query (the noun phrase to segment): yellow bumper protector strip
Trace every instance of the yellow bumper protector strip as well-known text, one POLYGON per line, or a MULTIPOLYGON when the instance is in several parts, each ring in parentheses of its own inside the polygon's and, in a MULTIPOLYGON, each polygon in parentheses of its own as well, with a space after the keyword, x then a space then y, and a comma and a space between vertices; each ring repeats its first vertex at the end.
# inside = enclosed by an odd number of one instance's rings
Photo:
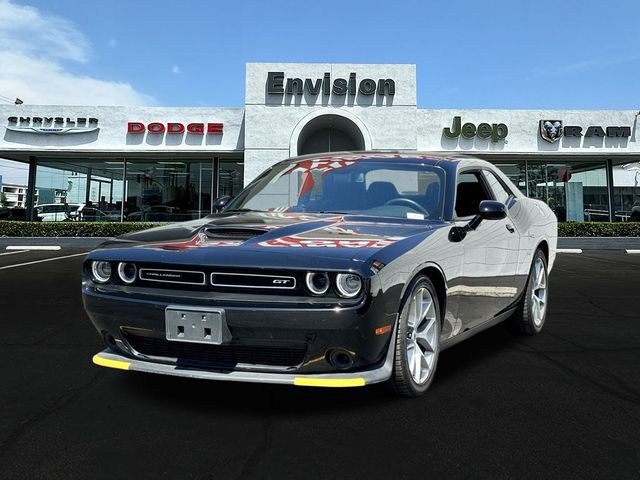
POLYGON ((296 377, 294 379, 294 385, 299 386, 326 387, 357 387, 365 385, 365 378, 350 378, 338 379, 318 378, 296 377))
POLYGON ((107 359, 103 358, 98 355, 94 355, 92 360, 94 364, 106 367, 125 370, 129 370, 131 364, 128 362, 107 359))

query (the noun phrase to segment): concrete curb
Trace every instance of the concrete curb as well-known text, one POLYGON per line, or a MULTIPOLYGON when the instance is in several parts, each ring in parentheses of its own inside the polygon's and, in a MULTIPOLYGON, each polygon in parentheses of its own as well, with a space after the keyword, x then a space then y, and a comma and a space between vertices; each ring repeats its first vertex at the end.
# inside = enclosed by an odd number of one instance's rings
POLYGON ((629 250, 640 249, 640 237, 560 237, 558 240, 558 248, 567 249, 598 250, 618 250, 622 251, 629 250))
POLYGON ((59 246, 63 248, 95 248, 105 241, 109 240, 109 237, 0 237, 0 249, 4 250, 9 246, 18 246, 22 245, 37 246, 59 246))

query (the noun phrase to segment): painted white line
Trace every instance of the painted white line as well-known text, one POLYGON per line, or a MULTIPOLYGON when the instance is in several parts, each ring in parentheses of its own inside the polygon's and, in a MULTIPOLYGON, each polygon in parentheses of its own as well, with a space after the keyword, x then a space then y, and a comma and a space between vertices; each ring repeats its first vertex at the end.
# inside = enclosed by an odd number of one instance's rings
POLYGON ((626 253, 629 254, 640 254, 640 250, 634 249, 626 249, 626 253))
POLYGON ((559 253, 580 254, 582 253, 582 249, 557 249, 556 252, 559 253))
POLYGON ((23 266, 26 266, 34 264, 46 262, 63 259, 80 256, 82 255, 86 255, 90 252, 81 253, 63 256, 50 258, 46 259, 23 263, 0 267, 0 270, 15 268, 23 266))
POLYGON ((27 250, 50 251, 56 251, 61 249, 61 246, 48 246, 44 245, 40 246, 35 245, 33 246, 19 246, 11 245, 13 246, 8 246, 7 245, 6 250, 27 250))
POLYGON ((0 256, 7 255, 22 253, 27 252, 27 250, 20 250, 18 251, 13 251, 2 253, 0 253, 0 256))

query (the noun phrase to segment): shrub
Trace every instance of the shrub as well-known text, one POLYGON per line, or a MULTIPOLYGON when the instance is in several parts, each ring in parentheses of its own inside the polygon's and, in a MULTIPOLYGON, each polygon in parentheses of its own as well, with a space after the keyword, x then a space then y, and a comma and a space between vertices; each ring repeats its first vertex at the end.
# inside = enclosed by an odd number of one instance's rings
POLYGON ((640 222, 618 222, 614 223, 600 222, 562 222, 558 224, 558 233, 559 237, 636 237, 640 236, 640 222))
POLYGON ((132 232, 159 226, 167 224, 165 223, 133 222, 37 222, 12 221, 0 221, 0 236, 15 237, 112 237, 132 232))

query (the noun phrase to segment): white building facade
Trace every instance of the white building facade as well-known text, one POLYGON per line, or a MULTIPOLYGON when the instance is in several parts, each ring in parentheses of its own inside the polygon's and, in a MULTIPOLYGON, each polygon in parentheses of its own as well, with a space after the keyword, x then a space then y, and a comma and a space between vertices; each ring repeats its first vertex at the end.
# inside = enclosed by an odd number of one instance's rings
POLYGON ((471 154, 494 162, 529 196, 543 199, 551 205, 560 220, 623 221, 629 219, 633 206, 640 201, 638 182, 640 167, 640 141, 636 140, 637 112, 631 111, 417 109, 416 65, 363 64, 281 64, 253 63, 246 66, 245 108, 171 108, 20 105, 0 107, 0 157, 29 164, 27 206, 50 203, 90 203, 109 217, 127 220, 174 221, 195 218, 211 213, 213 198, 234 194, 269 166, 291 156, 332 151, 359 150, 427 151, 444 154, 471 154))

